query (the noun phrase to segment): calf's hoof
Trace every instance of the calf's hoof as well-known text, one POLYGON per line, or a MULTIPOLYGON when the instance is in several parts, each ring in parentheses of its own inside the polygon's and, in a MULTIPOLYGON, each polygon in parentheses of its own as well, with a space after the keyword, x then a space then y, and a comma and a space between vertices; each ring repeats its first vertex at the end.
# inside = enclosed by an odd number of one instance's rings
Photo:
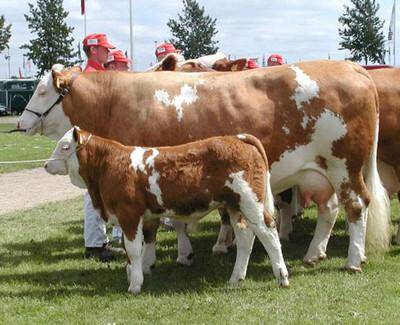
POLYGON ((139 294, 141 291, 141 286, 139 285, 134 285, 136 286, 130 285, 128 289, 128 293, 129 292, 135 295, 139 294))
POLYGON ((223 255, 228 253, 228 251, 229 247, 225 244, 224 243, 220 244, 215 244, 212 249, 213 254, 218 255, 223 255))
POLYGON ((290 242, 290 235, 288 234, 280 234, 279 237, 280 241, 285 242, 290 242))
POLYGON ((362 271, 362 270, 361 266, 347 265, 346 264, 345 269, 346 271, 353 274, 357 273, 361 273, 362 271))
POLYGON ((289 288, 290 285, 289 282, 288 276, 282 276, 278 279, 278 283, 279 287, 284 288, 289 288))
POLYGON ((184 256, 178 256, 177 260, 176 261, 178 265, 185 266, 191 266, 194 262, 194 254, 192 253, 188 254, 190 255, 184 256))

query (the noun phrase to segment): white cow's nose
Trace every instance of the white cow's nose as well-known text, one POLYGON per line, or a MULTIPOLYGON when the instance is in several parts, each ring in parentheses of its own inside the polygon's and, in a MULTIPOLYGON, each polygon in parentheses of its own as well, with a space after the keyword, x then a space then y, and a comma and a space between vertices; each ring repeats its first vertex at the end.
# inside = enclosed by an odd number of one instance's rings
POLYGON ((44 167, 47 171, 48 166, 48 162, 45 162, 44 165, 44 167))

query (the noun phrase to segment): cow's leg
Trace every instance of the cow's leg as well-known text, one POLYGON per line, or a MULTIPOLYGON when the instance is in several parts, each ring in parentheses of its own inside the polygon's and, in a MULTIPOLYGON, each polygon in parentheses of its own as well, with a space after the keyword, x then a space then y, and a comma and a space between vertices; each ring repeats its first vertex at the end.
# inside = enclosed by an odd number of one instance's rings
POLYGON ((151 269, 154 268, 156 260, 156 236, 160 221, 159 219, 156 220, 146 221, 143 228, 144 238, 143 257, 142 262, 143 274, 151 274, 151 269))
POLYGON ((320 204, 318 207, 318 216, 317 223, 314 235, 308 250, 303 260, 306 265, 313 266, 320 260, 326 259, 326 250, 332 229, 335 223, 339 210, 337 195, 335 193, 329 200, 326 204, 320 204))
POLYGON ((194 256, 192 247, 186 231, 186 224, 182 222, 177 220, 173 220, 173 225, 177 233, 178 248, 178 252, 177 263, 181 265, 187 266, 191 266, 193 264, 194 260, 194 256))
POLYGON ((227 209, 223 208, 219 208, 218 211, 221 217, 221 224, 219 233, 216 244, 214 245, 212 249, 213 253, 219 255, 226 254, 228 251, 229 247, 231 247, 233 243, 233 237, 232 228, 230 224, 230 217, 228 212, 227 209))
POLYGON ((239 227, 239 221, 241 217, 240 212, 230 209, 229 208, 229 212, 231 224, 234 231, 236 243, 236 259, 233 271, 229 281, 229 283, 235 285, 239 283, 240 281, 245 279, 247 271, 247 268, 255 237, 253 232, 250 228, 246 227, 239 227))
POLYGON ((143 238, 144 240, 143 231, 143 221, 144 220, 140 219, 137 228, 136 234, 133 240, 129 240, 124 232, 124 242, 126 251, 130 262, 127 266, 127 272, 130 283, 128 291, 134 294, 140 293, 143 282, 142 257, 143 238))
POLYGON ((279 236, 281 240, 285 241, 289 241, 290 239, 290 235, 293 231, 292 218, 292 211, 291 204, 284 201, 283 201, 278 204, 279 209, 278 213, 279 219, 277 224, 279 231, 279 236))

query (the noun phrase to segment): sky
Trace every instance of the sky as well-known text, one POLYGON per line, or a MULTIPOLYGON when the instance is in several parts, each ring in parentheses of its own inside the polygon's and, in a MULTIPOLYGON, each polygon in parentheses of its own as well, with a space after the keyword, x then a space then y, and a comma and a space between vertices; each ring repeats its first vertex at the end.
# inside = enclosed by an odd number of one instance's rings
MULTIPOLYGON (((338 35, 338 18, 343 12, 343 4, 349 4, 349 0, 199 0, 200 5, 205 7, 206 13, 217 19, 218 33, 216 37, 220 50, 235 57, 260 57, 274 53, 282 54, 289 63, 319 59, 345 59, 347 52, 337 50, 340 39, 338 35)), ((154 51, 155 41, 161 42, 170 38, 170 33, 166 24, 170 18, 176 18, 178 13, 182 8, 182 0, 133 0, 134 52, 134 70, 144 70, 155 61, 154 51)), ((129 50, 129 0, 86 0, 87 18, 87 33, 102 32, 107 34, 110 41, 122 50, 129 50)), ((28 3, 36 3, 36 0, 0 0, 0 14, 5 16, 6 22, 12 24, 12 37, 10 42, 11 74, 18 75, 18 70, 22 66, 24 52, 18 48, 31 38, 24 16, 28 11, 28 3)), ((66 22, 74 28, 75 48, 84 36, 83 18, 80 11, 80 0, 64 0, 65 9, 70 12, 66 22)), ((394 0, 381 0, 379 15, 385 21, 384 32, 386 37, 394 0)), ((0 56, 0 78, 5 78, 9 73, 4 51, 0 56)))

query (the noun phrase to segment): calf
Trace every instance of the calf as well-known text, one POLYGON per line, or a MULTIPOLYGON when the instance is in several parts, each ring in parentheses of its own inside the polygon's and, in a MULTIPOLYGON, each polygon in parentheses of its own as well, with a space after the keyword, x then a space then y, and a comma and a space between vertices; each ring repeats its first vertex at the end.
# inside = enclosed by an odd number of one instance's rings
POLYGON ((262 144, 254 136, 242 134, 237 136, 216 137, 178 146, 153 148, 129 147, 94 135, 75 127, 68 131, 59 142, 51 158, 45 164, 45 169, 52 174, 69 174, 73 184, 80 186, 85 183, 91 196, 94 206, 100 210, 102 216, 105 220, 116 219, 121 226, 124 233, 125 246, 128 258, 127 273, 130 285, 128 290, 132 293, 139 293, 143 282, 142 255, 146 255, 142 247, 142 243, 146 236, 148 226, 147 222, 165 216, 187 222, 197 221, 215 208, 226 207, 230 212, 232 225, 236 236, 237 256, 230 283, 235 284, 244 279, 254 239, 253 232, 259 238, 271 259, 274 274, 281 286, 289 286, 288 274, 283 258, 278 235, 273 217, 273 201, 269 178, 268 162, 262 144))

